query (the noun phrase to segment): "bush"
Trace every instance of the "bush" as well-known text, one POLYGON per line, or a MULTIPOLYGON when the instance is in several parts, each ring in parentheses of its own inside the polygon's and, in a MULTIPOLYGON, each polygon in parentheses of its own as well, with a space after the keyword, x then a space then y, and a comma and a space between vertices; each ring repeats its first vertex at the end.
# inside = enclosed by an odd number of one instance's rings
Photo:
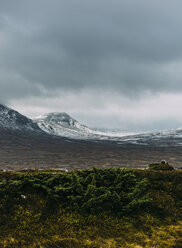
POLYGON ((149 165, 149 169, 154 170, 163 170, 164 171, 169 170, 173 170, 175 169, 171 166, 165 161, 161 161, 160 163, 154 163, 149 165))
POLYGON ((76 171, 67 173, 38 171, 26 172, 0 172, 0 247, 5 248, 54 248, 62 247, 87 248, 107 247, 119 248, 144 247, 148 248, 153 246, 169 248, 180 247, 182 234, 182 171, 176 170, 159 170, 159 165, 166 167, 166 163, 159 163, 156 170, 154 169, 149 170, 109 169, 102 170, 98 169, 76 171))

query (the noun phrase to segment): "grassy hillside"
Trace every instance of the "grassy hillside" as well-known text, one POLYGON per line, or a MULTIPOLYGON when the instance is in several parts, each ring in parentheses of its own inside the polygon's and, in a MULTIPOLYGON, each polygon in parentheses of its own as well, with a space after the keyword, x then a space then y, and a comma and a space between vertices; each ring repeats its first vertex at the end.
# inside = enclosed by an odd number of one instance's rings
POLYGON ((153 248, 151 247, 182 248, 182 171, 141 170, 115 169, 108 169, 104 170, 96 169, 88 170, 68 172, 43 171, 21 172, 0 172, 0 247, 5 248, 17 248, 21 247, 32 248, 57 248, 61 247, 70 248, 99 248, 140 247, 153 248))

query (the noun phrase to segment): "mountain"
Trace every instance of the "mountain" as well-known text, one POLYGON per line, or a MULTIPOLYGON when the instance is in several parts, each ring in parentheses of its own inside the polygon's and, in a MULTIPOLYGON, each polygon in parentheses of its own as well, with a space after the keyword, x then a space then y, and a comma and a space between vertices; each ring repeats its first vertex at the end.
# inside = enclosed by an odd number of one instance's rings
POLYGON ((14 131, 24 133, 28 132, 32 135, 43 134, 50 134, 47 136, 55 136, 59 137, 59 136, 71 139, 87 140, 91 140, 96 142, 103 141, 115 143, 121 145, 127 144, 149 146, 182 146, 182 129, 171 130, 167 131, 155 132, 148 132, 144 133, 132 134, 120 132, 112 132, 108 130, 103 131, 97 130, 92 129, 80 123, 69 115, 65 113, 50 113, 41 117, 32 120, 23 115, 16 111, 4 105, 0 104, 0 130, 8 131, 14 131))
POLYGON ((80 123, 66 113, 62 112, 64 113, 50 113, 46 115, 41 116, 33 120, 38 124, 38 125, 41 129, 50 134, 71 138, 77 139, 96 140, 114 140, 121 137, 126 136, 129 134, 125 132, 116 132, 108 130, 98 130, 92 129, 80 123))
POLYGON ((182 129, 171 130, 167 131, 153 132, 137 133, 115 132, 108 130, 103 131, 91 129, 86 126, 81 124, 66 113, 50 113, 34 120, 42 130, 50 134, 70 138, 84 140, 90 140, 98 142, 101 141, 105 141, 114 142, 121 145, 127 144, 149 146, 182 146, 182 129))
POLYGON ((0 129, 3 130, 12 131, 12 130, 22 131, 41 132, 43 132, 36 123, 35 123, 30 119, 16 111, 4 105, 0 104, 0 129))
POLYGON ((154 132, 149 132, 141 133, 129 136, 126 136, 121 139, 120 138, 121 143, 127 143, 139 145, 150 146, 159 146, 157 147, 166 146, 182 146, 182 128, 178 128, 178 129, 162 131, 154 132))
POLYGON ((181 167, 182 161, 181 149, 182 143, 182 131, 181 129, 162 132, 148 133, 129 135, 125 133, 119 133, 115 132, 94 130, 83 125, 65 113, 51 113, 35 120, 30 119, 16 111, 3 105, 0 105, 0 170, 6 169, 10 170, 31 169, 72 169, 77 168, 81 169, 90 168, 94 166, 101 168, 106 168, 111 166, 130 167, 146 167, 151 163, 162 160, 166 160, 174 166, 181 167))
POLYGON ((38 124, 39 128, 40 128, 44 131, 50 134, 67 137, 72 138, 79 138, 88 137, 91 133, 92 135, 92 130, 90 129, 86 126, 81 124, 77 121, 65 113, 49 113, 49 114, 41 116, 41 117, 34 119, 34 122, 38 124))

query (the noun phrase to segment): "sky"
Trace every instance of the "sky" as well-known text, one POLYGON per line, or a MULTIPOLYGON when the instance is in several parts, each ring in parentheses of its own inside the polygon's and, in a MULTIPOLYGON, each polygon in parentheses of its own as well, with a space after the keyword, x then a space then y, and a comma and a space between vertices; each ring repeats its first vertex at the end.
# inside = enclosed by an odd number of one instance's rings
POLYGON ((66 112, 82 123, 92 127, 118 129, 130 131, 144 131, 174 129, 182 126, 182 17, 181 13, 182 1, 178 0, 82 0, 15 0, 0 0, 0 102, 19 111, 27 116, 32 118, 48 112, 66 112))

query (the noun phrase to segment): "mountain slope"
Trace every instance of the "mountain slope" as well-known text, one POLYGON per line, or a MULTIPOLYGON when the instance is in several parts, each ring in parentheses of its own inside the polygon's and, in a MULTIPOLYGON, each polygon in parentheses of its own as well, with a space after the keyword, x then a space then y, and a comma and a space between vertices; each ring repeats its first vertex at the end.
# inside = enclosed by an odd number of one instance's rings
POLYGON ((123 138, 119 140, 124 143, 129 143, 138 145, 159 146, 181 146, 182 144, 182 129, 180 128, 178 129, 171 130, 156 132, 150 132, 142 133, 134 135, 123 137, 123 138))
POLYGON ((99 130, 92 129, 80 123, 67 114, 63 112, 64 113, 50 113, 46 115, 44 115, 33 120, 39 125, 41 129, 50 134, 66 137, 70 138, 79 139, 100 140, 112 140, 112 141, 129 134, 122 132, 115 132, 108 130, 103 131, 99 130))
POLYGON ((30 119, 28 118, 16 111, 1 104, 0 105, 0 129, 3 130, 11 130, 26 131, 43 132, 36 123, 35 123, 30 119))
MULTIPOLYGON (((58 118, 54 116, 47 118, 47 124, 50 129, 45 132, 34 122, 16 111, 9 108, 0 104, 0 170, 3 169, 17 170, 22 169, 62 168, 71 169, 76 168, 83 169, 95 166, 102 168, 106 168, 111 166, 130 167, 146 167, 150 163, 162 160, 166 160, 174 166, 181 167, 182 161, 182 155, 181 151, 182 141, 182 134, 181 130, 176 130, 168 132, 150 133, 140 134, 120 137, 122 136, 116 133, 105 132, 101 132, 90 129, 85 126, 80 124, 69 116, 65 114, 58 118), (58 127, 62 130, 59 135, 52 135, 58 127), (50 119, 52 124, 50 126, 50 119)), ((44 130, 48 127, 44 126, 44 130)), ((39 126, 41 122, 39 119, 39 126)))
POLYGON ((167 131, 153 132, 139 133, 133 134, 135 133, 117 132, 112 132, 108 130, 104 131, 95 130, 87 127, 87 126, 81 124, 77 121, 65 113, 50 113, 48 114, 36 119, 35 121, 41 129, 50 134, 65 137, 83 140, 102 141, 100 140, 114 142, 122 145, 126 144, 152 146, 182 146, 182 129, 171 130, 167 131))
POLYGON ((86 126, 81 124, 77 121, 65 113, 51 113, 42 116, 33 120, 37 123, 40 128, 46 132, 50 134, 67 137, 74 138, 81 138, 90 136, 93 132, 91 129, 86 126))

